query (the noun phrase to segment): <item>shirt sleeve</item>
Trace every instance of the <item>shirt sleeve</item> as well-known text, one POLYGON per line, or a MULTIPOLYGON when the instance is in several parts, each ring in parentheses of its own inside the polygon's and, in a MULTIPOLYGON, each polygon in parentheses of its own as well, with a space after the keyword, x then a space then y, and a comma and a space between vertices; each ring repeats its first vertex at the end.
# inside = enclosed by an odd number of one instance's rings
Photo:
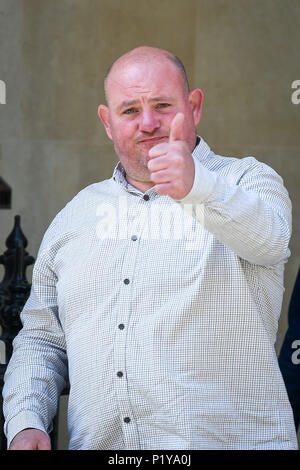
POLYGON ((197 158, 193 157, 195 166, 195 174, 193 186, 189 194, 185 198, 176 201, 183 207, 198 206, 193 212, 204 227, 240 257, 251 263, 261 265, 273 265, 287 260, 290 253, 288 248, 291 232, 291 203, 286 189, 281 178, 273 169, 251 157, 236 161, 236 168, 232 168, 231 174, 223 175, 206 168, 197 158))
POLYGON ((56 288, 56 276, 51 267, 51 260, 48 252, 43 247, 39 253, 34 267, 31 294, 22 312, 21 317, 23 327, 15 339, 13 345, 14 351, 5 374, 5 384, 3 390, 3 410, 5 418, 4 430, 7 437, 8 445, 17 433, 26 428, 37 428, 47 433, 51 431, 53 419, 56 413, 59 396, 66 385, 67 373, 67 363, 65 339, 58 315, 56 288))

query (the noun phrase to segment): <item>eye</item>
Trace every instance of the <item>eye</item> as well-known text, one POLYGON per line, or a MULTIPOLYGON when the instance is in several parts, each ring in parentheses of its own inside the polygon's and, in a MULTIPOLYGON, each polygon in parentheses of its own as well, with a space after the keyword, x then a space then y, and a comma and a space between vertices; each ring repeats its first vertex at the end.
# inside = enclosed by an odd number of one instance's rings
POLYGON ((127 109, 122 113, 128 115, 132 114, 137 111, 136 108, 130 108, 128 109, 127 109))
POLYGON ((169 107, 171 105, 168 103, 158 103, 157 106, 158 109, 161 109, 169 107))

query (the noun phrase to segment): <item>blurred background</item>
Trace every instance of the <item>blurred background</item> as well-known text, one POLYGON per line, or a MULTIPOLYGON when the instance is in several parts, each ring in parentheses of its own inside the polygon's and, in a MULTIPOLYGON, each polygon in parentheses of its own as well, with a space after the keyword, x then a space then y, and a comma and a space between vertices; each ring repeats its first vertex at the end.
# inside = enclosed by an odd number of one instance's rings
MULTIPOLYGON (((240 157, 252 155, 273 167, 283 178, 293 203, 293 234, 290 247, 292 253, 285 272, 285 293, 276 346, 278 353, 287 327, 287 309, 300 262, 300 218, 297 204, 299 195, 300 105, 292 102, 293 82, 300 79, 300 0, 154 0, 141 1, 133 0, 19 0, 0 0, 0 79, 6 83, 6 104, 0 104, 0 175, 12 188, 11 209, 0 210, 0 255, 5 249, 5 241, 13 226, 15 213, 21 215, 22 228, 28 240, 28 251, 35 258, 44 232, 57 212, 85 186, 110 177, 117 161, 111 141, 107 137, 97 115, 98 104, 104 103, 103 80, 105 72, 115 59, 135 46, 146 45, 167 49, 181 58, 186 67, 191 87, 200 87, 205 93, 203 116, 197 130, 216 153, 240 157)), ((64 403, 61 408, 60 447, 66 447, 64 403)), ((0 281, 3 274, 0 267, 0 281)))

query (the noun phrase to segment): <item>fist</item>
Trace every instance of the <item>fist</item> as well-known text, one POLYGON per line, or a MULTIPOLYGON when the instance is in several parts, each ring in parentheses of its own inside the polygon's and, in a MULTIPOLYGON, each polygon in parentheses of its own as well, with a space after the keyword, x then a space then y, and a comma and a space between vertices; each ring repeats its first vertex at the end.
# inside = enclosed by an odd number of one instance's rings
POLYGON ((40 430, 32 428, 27 428, 17 434, 12 441, 10 445, 9 450, 51 450, 51 445, 50 440, 47 434, 40 430))
POLYGON ((175 199, 182 199, 189 193, 193 185, 195 172, 193 159, 187 144, 184 140, 183 135, 183 129, 184 115, 178 112, 172 121, 169 138, 169 142, 165 142, 154 146, 150 149, 149 154, 148 168, 150 172, 151 181, 155 184, 155 188, 158 193, 170 196, 175 199))

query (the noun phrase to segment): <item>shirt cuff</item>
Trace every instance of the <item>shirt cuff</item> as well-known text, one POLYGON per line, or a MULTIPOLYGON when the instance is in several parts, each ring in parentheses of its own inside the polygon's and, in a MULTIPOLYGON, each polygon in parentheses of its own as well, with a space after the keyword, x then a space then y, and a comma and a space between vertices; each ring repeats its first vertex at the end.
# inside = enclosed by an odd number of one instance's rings
POLYGON ((217 174, 211 171, 204 167, 201 163, 196 157, 192 156, 194 163, 195 172, 193 185, 190 191, 184 198, 175 200, 179 203, 186 204, 202 203, 207 202, 212 199, 212 195, 217 181, 217 174))
POLYGON ((5 426, 5 432, 7 439, 7 448, 9 448, 11 442, 16 435, 20 432, 25 429, 30 428, 38 429, 48 434, 40 418, 34 413, 30 411, 22 411, 8 421, 5 426))

